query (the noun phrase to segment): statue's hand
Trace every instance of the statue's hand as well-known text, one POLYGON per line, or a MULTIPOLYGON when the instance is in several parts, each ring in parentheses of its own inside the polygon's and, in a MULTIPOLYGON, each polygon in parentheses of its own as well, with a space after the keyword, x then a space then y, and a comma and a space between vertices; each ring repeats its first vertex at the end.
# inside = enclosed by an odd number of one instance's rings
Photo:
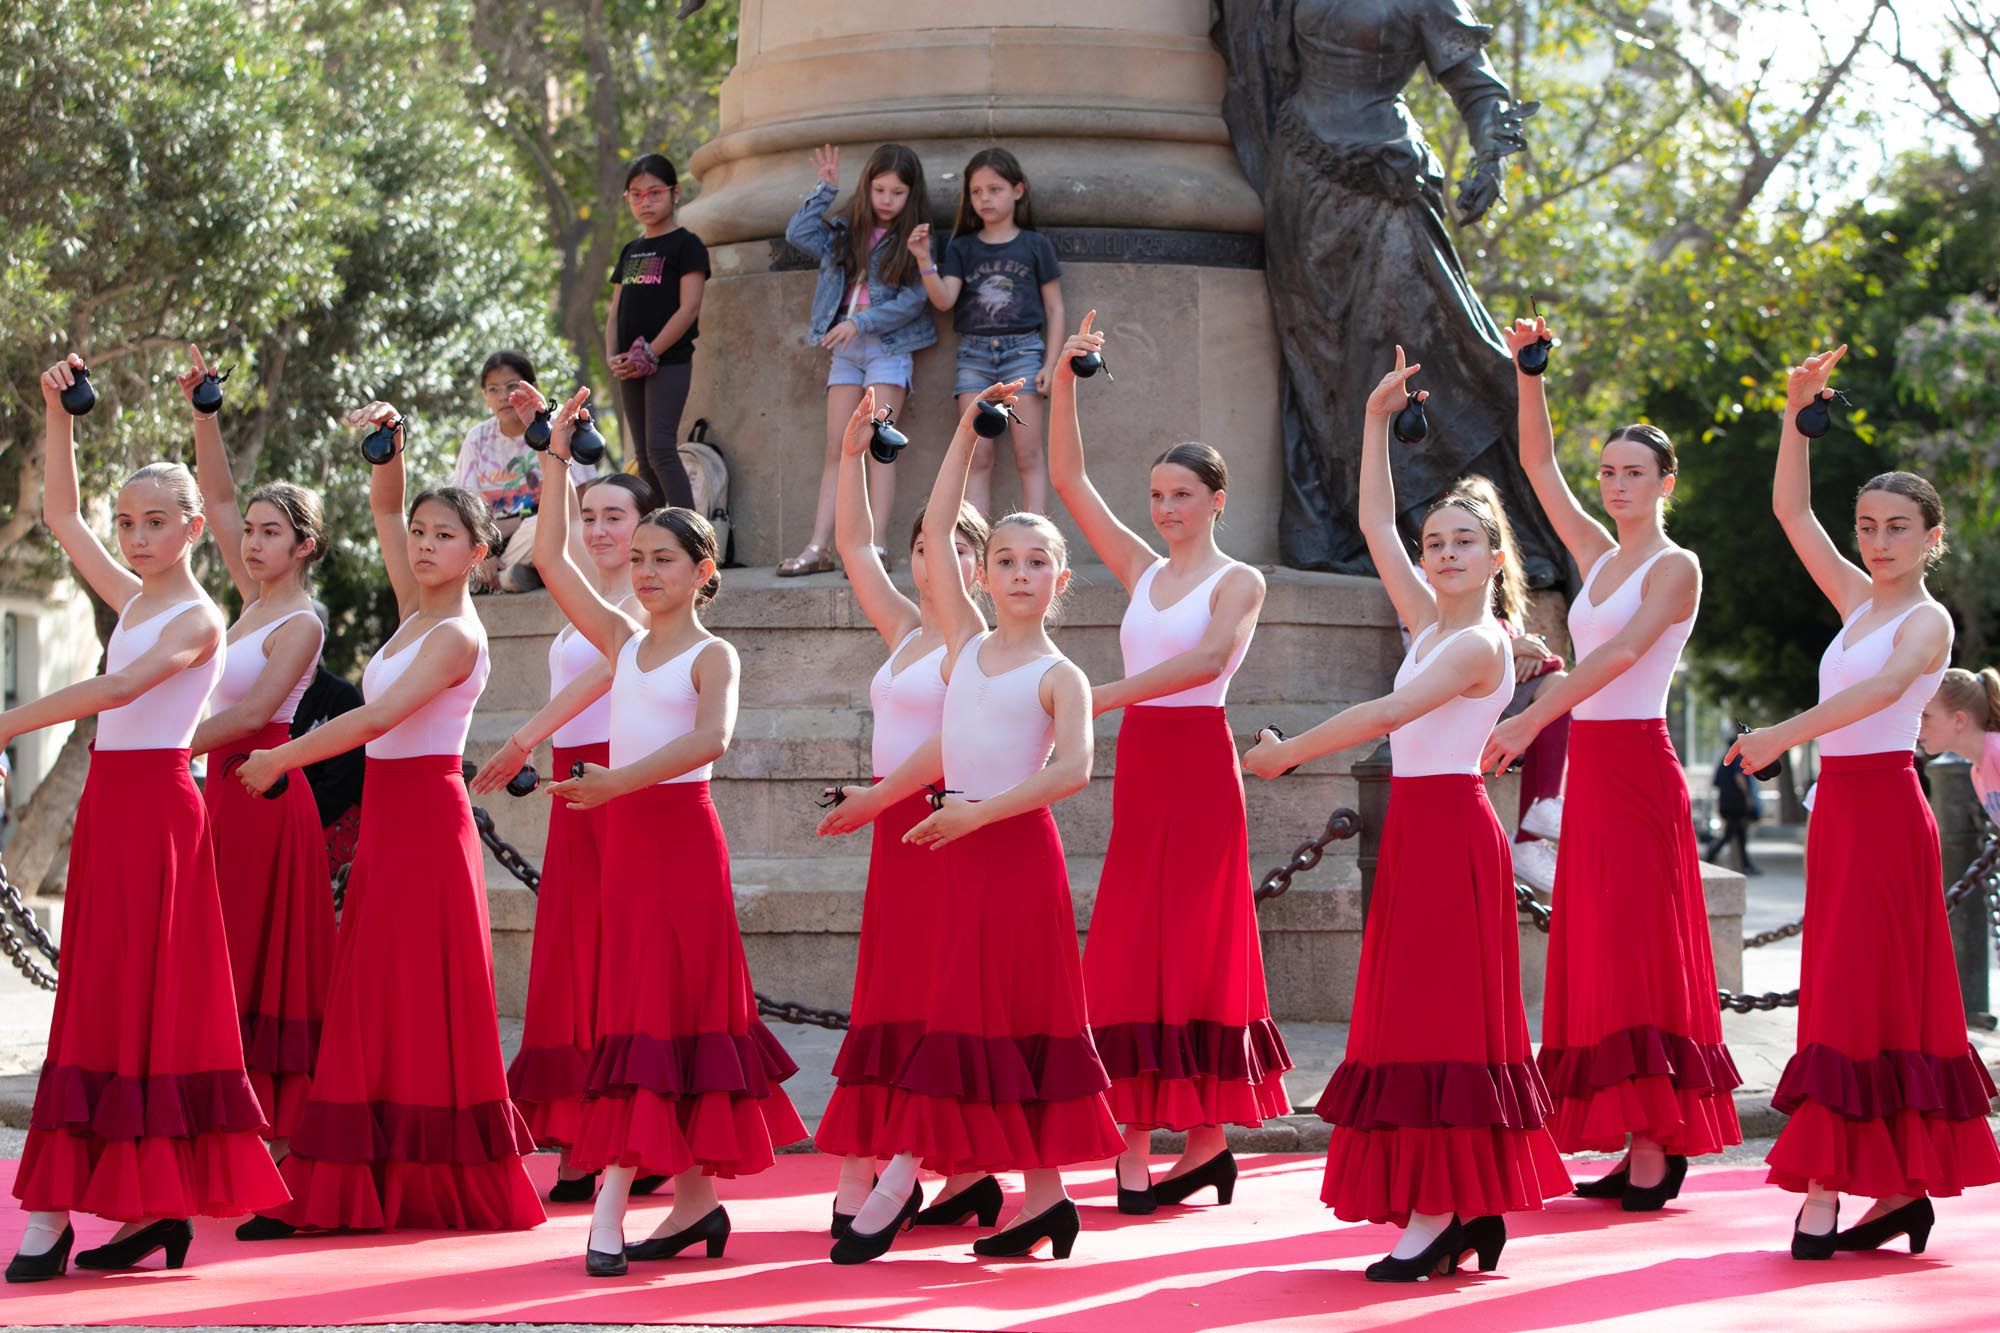
POLYGON ((1463 182, 1457 198, 1457 205, 1462 223, 1471 224, 1482 218, 1503 195, 1499 164, 1496 160, 1482 160, 1471 176, 1463 182))

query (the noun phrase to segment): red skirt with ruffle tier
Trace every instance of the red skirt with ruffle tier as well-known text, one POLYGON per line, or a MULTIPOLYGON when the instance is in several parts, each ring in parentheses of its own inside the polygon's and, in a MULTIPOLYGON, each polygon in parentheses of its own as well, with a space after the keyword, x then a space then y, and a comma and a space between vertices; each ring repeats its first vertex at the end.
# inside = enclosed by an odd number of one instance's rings
POLYGON ((94 750, 77 813, 70 856, 56 998, 46 1054, 12 1191, 29 1211, 75 1210, 123 1222, 199 1215, 225 1217, 277 1206, 288 1196, 260 1136, 266 1121, 245 1069, 205 807, 191 777, 187 749, 94 750))
POLYGON ((1534 1209, 1573 1188, 1545 1123, 1551 1106, 1532 1054, 1521 995, 1516 912, 1509 845, 1477 776, 1394 777, 1365 928, 1346 1056, 1315 1108, 1333 1126, 1321 1197, 1342 1220, 1407 1224, 1411 1212, 1476 1216, 1534 1209))
POLYGON ((875 1152, 916 1152, 927 1169, 946 1174, 1051 1168, 1109 1158, 1124 1148, 1105 1095, 1109 1084, 1089 1029, 1062 843, 1049 810, 1041 809, 990 824, 929 854, 937 863, 937 948, 922 1025, 893 1084, 863 1086, 829 1110, 821 1131, 837 1142, 875 1144, 875 1152))
POLYGON ((806 1129, 779 1084, 798 1068, 760 1018, 736 919, 728 851, 707 782, 657 784, 610 800, 602 854, 600 975, 595 1041, 570 1165, 584 1172, 625 1165, 645 1174, 676 1175, 693 1167, 724 1178, 757 1173, 773 1165, 774 1148, 806 1138, 806 1129))
POLYGON ((208 753, 204 795, 213 843, 246 1069, 267 1120, 266 1137, 287 1138, 295 1129, 307 1097, 323 1020, 324 1002, 335 950, 336 928, 324 839, 313 794, 302 771, 292 770, 285 793, 269 800, 252 794, 233 776, 232 761, 258 750, 278 748, 290 739, 288 723, 271 722, 254 735, 208 753))
POLYGON ((922 1036, 937 954, 942 891, 940 859, 928 849, 903 842, 904 834, 931 813, 926 797, 917 793, 885 811, 874 823, 849 1029, 833 1065, 836 1086, 814 1142, 821 1151, 842 1156, 889 1156, 901 1150, 886 1141, 886 1121, 870 1118, 885 1113, 885 1089, 895 1086, 922 1036))
POLYGON ((1969 1187, 2000 1182, 2000 1152, 1987 1120, 1996 1086, 1966 1039, 1963 1007, 1942 893, 1939 838, 1931 812, 1919 789, 1910 751, 1823 757, 1806 846, 1806 903, 1796 1052, 1781 1077, 1772 1105, 1790 1117, 1767 1158, 1771 1183, 1800 1192, 1811 1182, 1846 1193, 1876 1197, 1896 1194, 1954 1196, 1969 1187))
POLYGON ((521 1158, 535 1149, 527 1127, 509 1099, 497 1023, 483 861, 457 754, 367 760, 361 832, 348 885, 311 1094, 281 1169, 295 1201, 275 1215, 299 1227, 356 1229, 427 1228, 482 1230, 526 1229, 546 1219, 521 1158))
POLYGON ((1554 890, 1539 1068, 1554 1102, 1553 1135, 1562 1151, 1623 1151, 1630 1134, 1646 1135, 1672 1155, 1712 1154, 1742 1140, 1731 1093, 1742 1082, 1723 1040, 1706 910, 1685 776, 1662 719, 1572 722, 1568 784, 1554 890))
POLYGON ((1292 1063, 1270 1013, 1249 867, 1245 807, 1239 760, 1223 707, 1133 707, 1125 709, 1118 739, 1112 830, 1082 962, 1093 1037, 1112 1084, 1108 1101, 1120 1124, 1181 1130, 1231 1123, 1253 1126, 1292 1110, 1281 1079, 1292 1063))
MULTIPOLYGON (((553 797, 538 895, 521 1046, 507 1073, 511 1095, 539 1145, 572 1144, 580 1127, 582 1102, 595 1041, 595 1013, 599 983, 601 859, 607 821, 606 806, 581 811, 553 797)), ((554 778, 565 779, 577 761, 600 767, 609 765, 609 742, 552 749, 554 778)))

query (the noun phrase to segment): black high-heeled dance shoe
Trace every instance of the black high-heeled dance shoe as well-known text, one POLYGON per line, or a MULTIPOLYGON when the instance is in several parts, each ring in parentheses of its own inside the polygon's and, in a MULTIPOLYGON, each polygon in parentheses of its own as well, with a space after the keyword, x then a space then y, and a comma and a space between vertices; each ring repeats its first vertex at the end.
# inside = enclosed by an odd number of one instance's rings
POLYGON ((31 1256, 18 1253, 11 1259, 5 1270, 5 1282, 12 1284, 30 1283, 52 1280, 65 1274, 74 1238, 73 1228, 66 1225, 54 1246, 40 1254, 31 1256))
POLYGON ((638 1197, 651 1196, 671 1178, 669 1176, 656 1174, 636 1177, 629 1192, 629 1196, 638 1197))
POLYGON ((166 1269, 180 1269, 195 1235, 190 1218, 158 1220, 120 1240, 77 1253, 74 1262, 79 1269, 112 1270, 132 1268, 156 1251, 164 1251, 166 1269))
POLYGON ((1238 1170, 1232 1151, 1226 1148, 1213 1158, 1196 1168, 1178 1176, 1166 1178, 1154 1184, 1152 1191, 1158 1203, 1164 1205, 1180 1204, 1196 1191, 1209 1186, 1215 1186, 1218 1205, 1228 1205, 1232 1201, 1238 1170))
POLYGON ((651 1261, 671 1258, 698 1243, 705 1243, 707 1258, 714 1259, 723 1257, 731 1228, 730 1220, 725 1208, 719 1205, 695 1223, 668 1237, 651 1239, 625 1246, 625 1257, 634 1261, 651 1261))
POLYGON ((1142 1216, 1153 1214, 1157 1209, 1158 1203, 1149 1169, 1147 1175, 1147 1183, 1143 1188, 1131 1189, 1124 1186, 1122 1172, 1114 1161, 1114 1180, 1116 1187, 1116 1206, 1118 1212, 1125 1215, 1142 1216))
POLYGON ((1835 1249, 1841 1251, 1872 1251, 1899 1235, 1908 1237, 1910 1254, 1918 1256, 1923 1253, 1935 1221, 1935 1212, 1929 1196, 1922 1196, 1873 1220, 1861 1222, 1846 1230, 1835 1232, 1835 1249))
POLYGON ((1003 1204, 1003 1193, 997 1180, 989 1174, 965 1189, 918 1212, 911 1225, 918 1227, 960 1226, 969 1218, 975 1218, 980 1227, 991 1227, 997 1223, 1003 1204))
POLYGON ((1834 1228, 1823 1235, 1804 1234, 1799 1228, 1803 1213, 1803 1205, 1795 1217, 1795 1223, 1791 1243, 1791 1256, 1796 1260, 1830 1260, 1835 1253, 1838 1228, 1838 1201, 1835 1202, 1834 1228))
POLYGON ((923 1206, 923 1193, 920 1182, 913 1182, 912 1191, 891 1223, 880 1232, 865 1232, 850 1226, 846 1234, 836 1240, 830 1251, 830 1261, 837 1265, 857 1265, 880 1257, 890 1249, 896 1236, 908 1229, 923 1206))
POLYGON ((625 1276, 629 1270, 627 1257, 623 1249, 615 1253, 600 1252, 586 1245, 585 1270, 587 1276, 597 1278, 625 1276))
POLYGON ((1455 1215, 1437 1237, 1416 1256, 1406 1259, 1398 1258, 1391 1254, 1369 1265, 1363 1272, 1367 1280, 1379 1282, 1411 1283, 1433 1276, 1444 1276, 1455 1272, 1460 1258, 1469 1247, 1461 1221, 1455 1215))
MULTIPOLYGON (((1507 1239, 1504 1217, 1500 1215, 1487 1215, 1472 1219, 1461 1226, 1462 1243, 1475 1255, 1478 1272, 1491 1272, 1495 1270, 1507 1239)), ((1461 1264, 1466 1251, 1462 1249, 1457 1256, 1461 1264)))
POLYGON ((976 1240, 973 1247, 974 1254, 984 1257, 1024 1257, 1030 1254, 1045 1240, 1050 1241, 1052 1258, 1068 1259, 1081 1228, 1080 1216, 1072 1199, 1065 1198, 1037 1216, 993 1235, 976 1240))
POLYGON ((547 1201, 553 1203, 566 1203, 589 1202, 593 1199, 600 1173, 592 1172, 585 1175, 567 1179, 559 1178, 547 1194, 547 1201))
POLYGON ((235 1236, 240 1241, 257 1241, 285 1239, 295 1235, 298 1229, 293 1225, 276 1218, 259 1214, 254 1214, 236 1229, 235 1236))
POLYGON ((1573 1195, 1580 1198, 1604 1200, 1622 1199, 1628 1183, 1630 1160, 1628 1156, 1622 1159, 1614 1170, 1599 1179, 1576 1184, 1573 1189, 1573 1195))
POLYGON ((831 1239, 838 1240, 847 1235, 851 1230, 855 1215, 841 1212, 836 1205, 832 1210, 829 1234, 831 1239))
POLYGON ((1658 1211, 1669 1201, 1677 1197, 1687 1174, 1688 1160, 1684 1155, 1667 1155, 1665 1172, 1661 1181, 1653 1187, 1637 1187, 1628 1181, 1622 1195, 1621 1206, 1623 1211, 1631 1213, 1658 1211))

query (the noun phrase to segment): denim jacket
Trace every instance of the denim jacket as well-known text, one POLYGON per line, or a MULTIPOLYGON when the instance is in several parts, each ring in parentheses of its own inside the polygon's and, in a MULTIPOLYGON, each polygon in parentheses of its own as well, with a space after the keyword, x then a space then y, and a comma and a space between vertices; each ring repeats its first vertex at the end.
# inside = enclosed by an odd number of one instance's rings
MULTIPOLYGON (((827 220, 826 213, 837 193, 834 188, 820 181, 788 223, 785 234, 787 242, 821 259, 807 336, 816 344, 841 317, 847 282, 838 257, 847 240, 846 219, 827 220)), ((871 255, 868 282, 869 305, 855 311, 852 317, 860 332, 878 336, 889 354, 913 353, 937 342, 936 325, 928 316, 929 302, 922 282, 893 287, 879 278, 884 249, 878 245, 871 255)))

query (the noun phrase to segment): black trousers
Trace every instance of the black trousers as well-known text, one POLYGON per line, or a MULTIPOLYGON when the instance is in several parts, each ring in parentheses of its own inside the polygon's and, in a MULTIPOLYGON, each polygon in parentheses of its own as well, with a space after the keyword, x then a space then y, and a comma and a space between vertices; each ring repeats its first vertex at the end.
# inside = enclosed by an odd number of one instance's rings
POLYGON ((689 507, 694 503, 691 484, 679 457, 680 424, 691 385, 691 363, 663 364, 649 377, 617 381, 625 435, 637 463, 640 475, 653 489, 663 505, 689 507))

